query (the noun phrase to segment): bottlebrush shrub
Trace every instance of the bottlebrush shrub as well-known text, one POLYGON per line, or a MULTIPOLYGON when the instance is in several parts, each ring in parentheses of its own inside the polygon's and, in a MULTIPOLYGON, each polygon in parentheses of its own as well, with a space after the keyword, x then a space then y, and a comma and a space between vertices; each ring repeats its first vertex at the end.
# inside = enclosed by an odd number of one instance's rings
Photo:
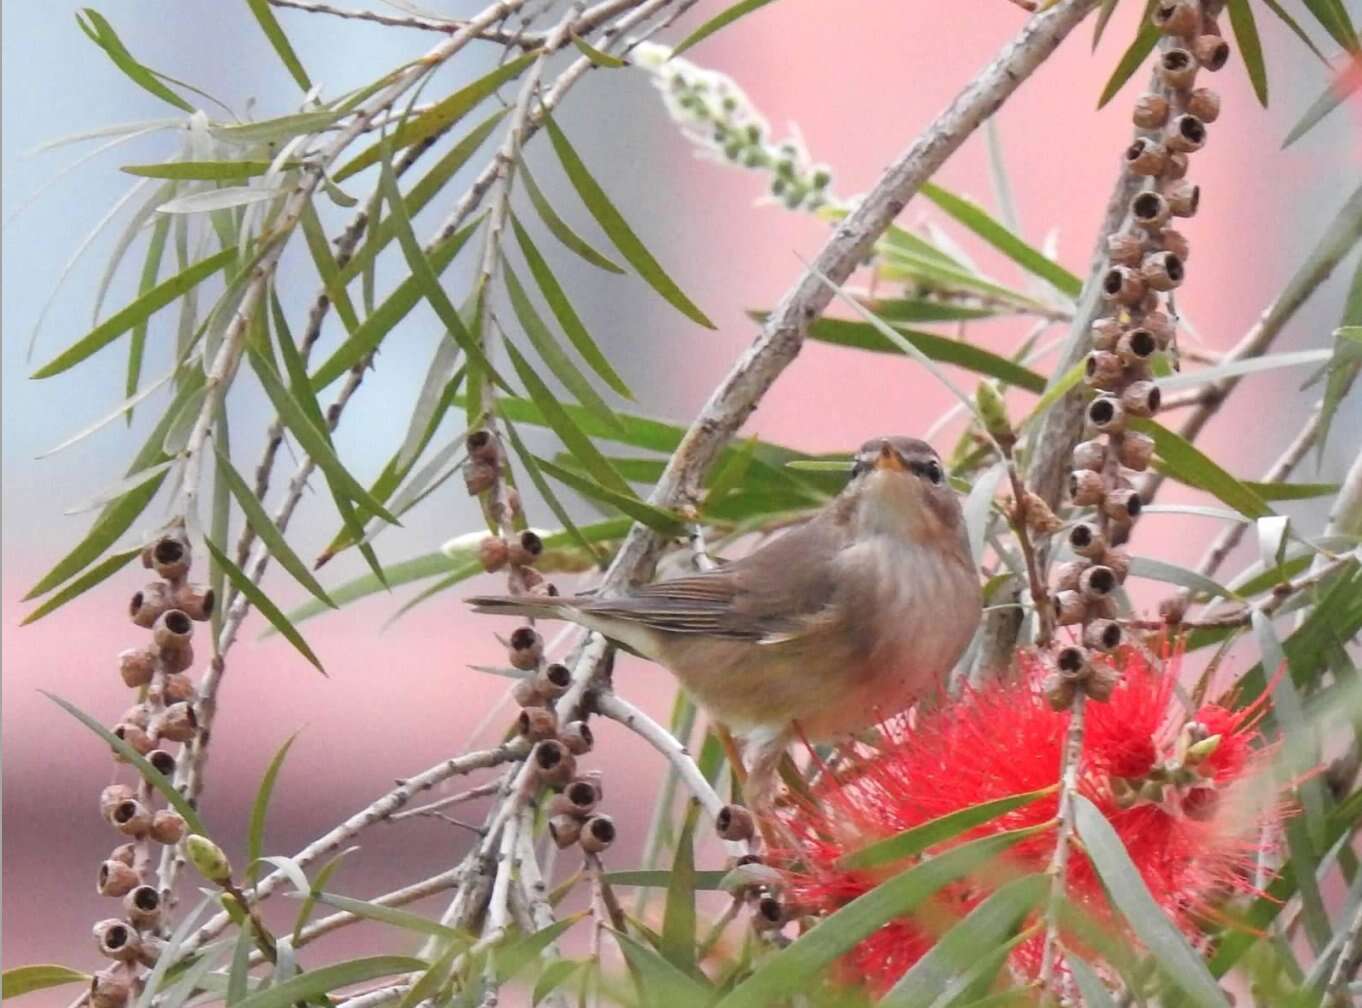
MULTIPOLYGON (((1252 892, 1253 871, 1263 840, 1281 814, 1281 804, 1264 784, 1270 750, 1258 728, 1264 701, 1236 710, 1208 703, 1189 715, 1175 691, 1180 656, 1168 652, 1154 665, 1128 647, 1111 659, 1123 674, 1108 703, 1089 703, 1078 790, 1101 810, 1121 838, 1152 895, 1183 931, 1195 939, 1197 924, 1217 900, 1238 891, 1252 892)), ((799 850, 781 855, 788 902, 811 914, 829 914, 909 866, 905 861, 860 871, 839 866, 843 857, 884 838, 982 802, 1047 788, 1057 779, 1069 712, 1053 710, 1044 693, 1045 670, 1036 656, 1024 652, 1016 680, 969 690, 957 701, 910 720, 901 717, 885 725, 883 745, 845 750, 812 794, 784 814, 799 850)), ((1010 850, 1007 863, 948 887, 912 917, 894 920, 861 942, 846 958, 846 977, 862 976, 875 992, 884 992, 931 947, 935 939, 1010 877, 1044 870, 1054 850, 1054 830, 1040 832, 1010 850)), ((1067 896, 1088 916, 1129 940, 1089 861, 1077 846, 1070 857, 1067 896)), ((1045 823, 1057 816, 1058 796, 1052 793, 948 841, 950 846, 987 834, 1045 823)), ((1010 963, 1025 980, 1034 976, 1041 942, 1038 937, 1019 946, 1010 963)), ((1087 949, 1080 936, 1062 935, 1071 948, 1087 949)))

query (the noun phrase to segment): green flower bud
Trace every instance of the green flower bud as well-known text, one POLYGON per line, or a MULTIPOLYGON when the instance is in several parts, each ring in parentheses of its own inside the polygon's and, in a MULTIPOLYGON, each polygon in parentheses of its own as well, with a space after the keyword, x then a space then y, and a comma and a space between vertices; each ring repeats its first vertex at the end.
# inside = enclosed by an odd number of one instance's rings
POLYGON ((1186 751, 1184 759, 1185 764, 1192 766, 1198 765, 1215 753, 1219 747, 1222 740, 1222 735, 1215 734, 1189 745, 1186 751))
POLYGON ((983 424, 990 434, 1001 444, 1005 446, 1015 442, 1015 437, 1008 418, 1004 402, 995 385, 987 380, 978 385, 976 392, 976 405, 983 424))
POLYGON ((222 849, 203 835, 192 834, 184 840, 184 850, 187 858, 199 873, 212 882, 221 883, 230 879, 232 872, 231 864, 222 849))
POLYGON ((820 167, 814 170, 812 178, 812 184, 815 188, 820 189, 826 188, 831 182, 831 173, 826 167, 820 167))

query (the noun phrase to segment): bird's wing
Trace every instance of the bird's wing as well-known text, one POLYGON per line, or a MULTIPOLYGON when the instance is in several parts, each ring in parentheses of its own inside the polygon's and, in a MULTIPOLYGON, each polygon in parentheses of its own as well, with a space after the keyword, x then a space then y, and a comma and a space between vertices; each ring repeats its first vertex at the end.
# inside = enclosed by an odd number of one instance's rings
POLYGON ((844 533, 834 521, 823 516, 790 530, 733 564, 707 572, 645 585, 628 596, 589 601, 581 608, 595 615, 640 623, 662 632, 700 634, 735 640, 767 641, 786 640, 801 636, 823 621, 835 591, 830 560, 845 544, 844 533))

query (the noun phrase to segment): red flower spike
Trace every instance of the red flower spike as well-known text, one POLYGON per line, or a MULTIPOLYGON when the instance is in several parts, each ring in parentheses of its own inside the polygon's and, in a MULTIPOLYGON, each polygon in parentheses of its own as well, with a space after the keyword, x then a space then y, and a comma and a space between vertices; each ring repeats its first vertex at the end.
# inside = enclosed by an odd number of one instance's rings
MULTIPOLYGON (((1264 710, 1261 702, 1237 711, 1209 703, 1189 718, 1174 693, 1179 656, 1166 655, 1160 668, 1128 648, 1114 660, 1124 675, 1107 703, 1088 703, 1079 790, 1110 820, 1155 899, 1190 936, 1197 918, 1228 891, 1249 889, 1264 829, 1281 813, 1280 805, 1255 802, 1255 780, 1268 753, 1256 728, 1264 710), (1186 743, 1220 735, 1213 752, 1194 766, 1183 766, 1186 743)), ((1058 780, 1069 713, 1052 711, 1043 693, 1044 669, 1035 654, 1022 653, 1016 680, 967 691, 955 704, 885 723, 878 748, 848 746, 822 775, 811 802, 799 802, 784 815, 800 850, 776 856, 785 863, 787 898, 814 913, 830 914, 909 864, 884 865, 874 870, 849 870, 839 865, 845 855, 893 834, 981 802, 1048 787, 1058 780)), ((931 947, 935 939, 1015 873, 1043 871, 1053 850, 1054 834, 1048 830, 1011 848, 1006 866, 947 887, 912 917, 894 920, 860 943, 845 959, 845 980, 863 979, 876 994, 884 992, 931 947)), ((1076 847, 1068 865, 1069 898, 1095 919, 1120 932, 1120 924, 1090 863, 1076 847)), ((1051 794, 954 839, 951 843, 1053 820, 1059 799, 1051 794)), ((1026 978, 1035 974, 1039 943, 1024 943, 1012 957, 1012 969, 1026 978)))

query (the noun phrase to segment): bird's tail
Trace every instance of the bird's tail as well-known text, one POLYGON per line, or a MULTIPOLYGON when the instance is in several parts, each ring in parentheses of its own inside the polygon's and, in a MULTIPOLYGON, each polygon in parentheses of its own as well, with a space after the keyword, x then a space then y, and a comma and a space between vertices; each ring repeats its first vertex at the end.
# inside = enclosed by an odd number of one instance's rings
POLYGON ((466 599, 467 604, 471 605, 475 612, 502 615, 517 615, 536 618, 563 618, 564 600, 556 597, 528 595, 524 596, 479 596, 466 599))

